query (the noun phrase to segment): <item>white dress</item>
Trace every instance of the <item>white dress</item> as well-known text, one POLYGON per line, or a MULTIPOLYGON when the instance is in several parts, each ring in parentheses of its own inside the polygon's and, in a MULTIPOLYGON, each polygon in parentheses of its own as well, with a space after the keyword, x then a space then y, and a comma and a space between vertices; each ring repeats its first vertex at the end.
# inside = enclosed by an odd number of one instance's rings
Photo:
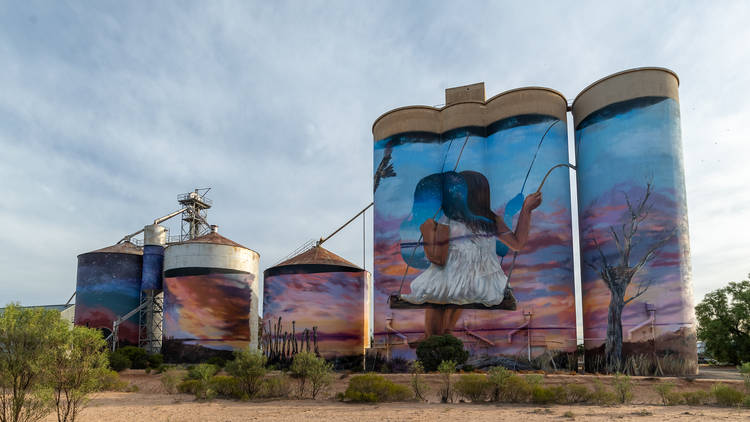
POLYGON ((442 216, 438 223, 450 225, 450 241, 445 266, 439 266, 433 263, 411 282, 411 293, 401 296, 404 300, 417 304, 427 303, 464 305, 469 304, 482 304, 488 307, 501 304, 507 284, 507 278, 503 271, 496 253, 496 239, 493 235, 477 234, 464 224, 442 216))

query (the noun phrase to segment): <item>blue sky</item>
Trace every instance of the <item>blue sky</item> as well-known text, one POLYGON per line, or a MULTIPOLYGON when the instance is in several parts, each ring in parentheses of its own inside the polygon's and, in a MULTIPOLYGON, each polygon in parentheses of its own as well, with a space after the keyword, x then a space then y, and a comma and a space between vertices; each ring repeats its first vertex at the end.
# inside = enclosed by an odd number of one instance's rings
MULTIPOLYGON (((750 216, 748 145, 742 130, 750 112, 750 53, 745 44, 750 35, 748 3, 675 1, 614 3, 494 2, 280 2, 26 2, 0 2, 0 182, 0 218, 5 223, 0 233, 0 303, 44 304, 65 302, 75 287, 76 254, 107 246, 177 207, 176 195, 200 187, 212 186, 210 221, 220 225, 220 233, 261 253, 261 270, 274 264, 304 241, 326 235, 372 200, 372 122, 386 110, 409 104, 443 104, 443 88, 484 81, 488 97, 505 90, 528 85, 546 86, 562 92, 570 100, 591 82, 617 71, 640 66, 666 66, 680 75, 681 119, 696 299, 730 281, 747 277, 749 249, 744 228, 750 216)), ((362 263, 362 226, 360 222, 326 243, 326 247, 355 263, 362 263)), ((371 213, 367 213, 367 249, 371 252, 371 213)))

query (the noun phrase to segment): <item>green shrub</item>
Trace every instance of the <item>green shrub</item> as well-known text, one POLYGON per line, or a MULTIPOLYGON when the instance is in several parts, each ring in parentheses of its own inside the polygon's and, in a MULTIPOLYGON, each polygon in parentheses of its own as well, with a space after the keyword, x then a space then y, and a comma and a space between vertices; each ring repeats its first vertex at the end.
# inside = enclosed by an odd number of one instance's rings
POLYGON ((750 395, 746 395, 743 400, 743 406, 747 408, 750 408, 750 395))
POLYGON ((746 362, 739 366, 738 367, 739 371, 743 376, 744 383, 746 392, 750 393, 750 362, 746 362))
POLYGON ((268 398, 285 398, 289 397, 292 388, 290 379, 284 375, 278 375, 269 377, 264 380, 260 396, 268 398))
POLYGON ((118 372, 113 370, 103 371, 102 375, 100 387, 101 391, 115 391, 119 392, 124 391, 128 388, 128 383, 120 379, 118 372))
POLYGON ((429 385, 421 378, 424 373, 424 368, 421 362, 415 361, 412 366, 411 387, 415 396, 417 400, 423 401, 427 401, 426 395, 429 390, 429 385))
POLYGON ((491 385, 492 390, 491 395, 493 401, 500 401, 504 396, 504 392, 506 388, 507 381, 515 374, 503 367, 491 367, 488 372, 488 380, 491 385))
POLYGON ((237 379, 239 387, 245 395, 251 398, 255 397, 261 390, 264 377, 267 371, 265 367, 267 360, 266 356, 258 351, 237 351, 234 353, 235 359, 227 364, 226 371, 237 379))
POLYGON ((633 394, 632 391, 633 386, 631 380, 629 376, 618 373, 617 372, 613 378, 613 387, 615 391, 616 398, 618 403, 623 404, 629 403, 632 399, 633 394))
POLYGON ((589 401, 591 398, 592 393, 585 385, 579 384, 569 384, 565 386, 566 394, 566 401, 569 403, 583 403, 589 401))
POLYGON ((455 373, 456 369, 456 362, 448 360, 450 361, 443 361, 439 364, 437 368, 441 376, 442 385, 440 390, 441 398, 441 402, 446 403, 452 403, 454 394, 452 386, 451 377, 455 373))
POLYGON ((164 372, 161 375, 160 381, 165 391, 169 394, 174 394, 178 391, 177 386, 182 381, 182 377, 178 370, 174 369, 169 369, 164 372))
POLYGON ((556 386, 546 387, 540 384, 531 386, 531 401, 536 404, 542 404, 559 403, 565 400, 566 393, 564 387, 560 386, 556 386))
POLYGON ((591 395, 590 401, 596 404, 601 405, 609 405, 617 403, 618 399, 617 395, 614 392, 607 390, 600 380, 596 379, 594 383, 594 389, 591 395))
POLYGON ((663 404, 667 406, 677 405, 681 403, 683 399, 682 395, 676 392, 672 391, 675 385, 674 383, 670 382, 663 382, 654 386, 655 391, 659 394, 663 404))
POLYGON ((532 393, 532 387, 525 378, 514 374, 506 382, 505 389, 502 394, 502 401, 507 401, 513 403, 520 403, 529 401, 532 393))
POLYGON ((216 365, 208 364, 204 363, 204 364, 193 365, 188 367, 188 371, 187 378, 190 379, 199 380, 203 379, 203 380, 207 381, 213 376, 218 373, 219 369, 216 365))
POLYGON ((476 403, 485 401, 490 395, 492 393, 493 387, 487 376, 480 374, 465 374, 456 382, 454 387, 457 393, 462 397, 476 403))
POLYGON ((232 376, 222 375, 214 375, 209 382, 209 389, 215 392, 219 396, 229 398, 239 398, 244 397, 244 392, 238 379, 232 376))
POLYGON ((181 382, 177 385, 177 392, 185 394, 196 394, 200 385, 200 381, 195 379, 188 379, 181 382))
POLYGON ((543 375, 537 374, 529 374, 524 376, 525 379, 529 385, 533 387, 535 386, 542 385, 544 379, 543 375))
POLYGON ((451 334, 432 336, 418 344, 416 354, 419 361, 423 364, 426 371, 431 372, 436 371, 441 362, 446 361, 453 361, 457 366, 465 363, 469 355, 468 351, 464 350, 463 342, 451 334))
POLYGON ((343 395, 343 399, 347 401, 360 402, 380 402, 403 401, 409 399, 411 395, 409 388, 403 385, 396 384, 383 376, 372 373, 352 377, 346 390, 343 395))
POLYGON ((132 363, 128 357, 121 353, 118 353, 118 350, 109 354, 109 364, 112 369, 118 372, 120 372, 131 367, 132 363))
POLYGON ((135 369, 146 369, 149 365, 149 357, 145 350, 135 346, 126 346, 115 350, 115 354, 119 353, 123 355, 129 359, 131 363, 130 368, 135 369))
POLYGON ((216 366, 219 368, 223 368, 225 367, 227 363, 226 359, 223 358, 219 356, 213 356, 208 359, 207 359, 205 363, 211 364, 216 366))
POLYGON ((689 405, 704 405, 708 403, 710 399, 710 393, 706 391, 700 390, 695 391, 683 392, 682 395, 683 400, 689 405))
POLYGON ((157 369, 161 367, 164 363, 164 359, 163 355, 158 353, 154 353, 154 354, 147 355, 148 367, 150 368, 157 369))
POLYGON ((743 393, 725 384, 715 384, 712 389, 712 393, 715 399, 719 405, 726 406, 736 406, 742 403, 744 398, 743 393))
POLYGON ((310 352, 302 352, 296 354, 293 359, 290 371, 294 377, 298 379, 298 394, 300 398, 304 396, 305 392, 309 389, 311 398, 315 399, 319 393, 328 388, 333 380, 332 369, 332 365, 321 358, 310 352))

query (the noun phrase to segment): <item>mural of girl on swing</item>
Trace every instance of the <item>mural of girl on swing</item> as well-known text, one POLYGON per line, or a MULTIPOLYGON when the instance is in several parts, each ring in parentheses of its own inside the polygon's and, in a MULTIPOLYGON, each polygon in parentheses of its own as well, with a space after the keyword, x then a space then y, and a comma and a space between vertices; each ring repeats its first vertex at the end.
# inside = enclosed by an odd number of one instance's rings
MULTIPOLYGON (((411 218, 404 222, 404 227, 419 224, 423 240, 422 244, 429 266, 410 283, 411 292, 391 299, 401 304, 393 307, 425 307, 425 336, 451 334, 464 309, 515 309, 515 300, 508 285, 508 278, 503 270, 497 253, 498 241, 514 251, 522 250, 528 240, 531 223, 531 212, 542 204, 541 192, 532 193, 524 199, 515 230, 511 230, 501 216, 494 213, 490 206, 490 187, 487 178, 481 173, 474 171, 451 171, 429 175, 420 180, 415 189, 411 218)), ((412 259, 407 259, 416 265, 420 264, 412 259)))

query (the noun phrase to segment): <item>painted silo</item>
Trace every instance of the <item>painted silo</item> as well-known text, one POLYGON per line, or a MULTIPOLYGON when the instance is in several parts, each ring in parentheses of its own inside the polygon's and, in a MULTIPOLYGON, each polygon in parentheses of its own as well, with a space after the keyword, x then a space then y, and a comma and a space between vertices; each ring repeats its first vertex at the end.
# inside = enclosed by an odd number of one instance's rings
POLYGON ((658 366, 665 373, 693 373, 697 370, 696 339, 692 294, 687 215, 682 154, 677 75, 667 69, 642 68, 617 73, 592 84, 577 97, 573 104, 577 157, 579 224, 581 236, 583 312, 584 339, 587 352, 586 365, 589 370, 630 370, 633 362, 649 360, 653 372, 658 366))
MULTIPOLYGON (((101 329, 106 336, 111 333, 114 321, 139 306, 143 263, 142 249, 129 242, 124 242, 106 248, 79 255, 78 260, 76 292, 76 302, 74 322, 77 325, 101 329)), ((138 345, 138 313, 119 326, 118 337, 119 345, 138 345)))
POLYGON ((233 350, 257 349, 259 280, 258 276, 259 254, 220 235, 215 230, 208 234, 185 242, 168 246, 165 251, 164 262, 164 320, 163 324, 164 338, 162 349, 166 359, 180 362, 200 361, 211 356, 229 357, 233 350))
POLYGON ((547 351, 554 354, 575 351, 576 334, 570 192, 565 97, 547 88, 526 88, 509 91, 485 100, 483 83, 446 90, 446 107, 438 108, 419 106, 398 108, 381 116, 374 124, 374 327, 375 347, 390 357, 415 358, 415 346, 427 336, 451 333, 462 340, 474 359, 490 356, 535 356, 547 351), (550 170, 540 195, 535 193, 550 170))
MULTIPOLYGON (((301 348, 305 330, 315 333, 319 353, 328 359, 362 356, 369 345, 369 313, 368 300, 371 289, 370 273, 320 246, 316 246, 302 253, 264 271, 264 325, 266 334, 262 340, 264 350, 270 351, 273 347, 274 332, 295 334, 301 348), (282 326, 277 331, 280 317, 282 326)), ((314 350, 315 343, 314 338, 310 348, 314 350)))
POLYGON ((143 264, 143 272, 142 291, 146 292, 149 291, 160 292, 163 288, 164 247, 166 243, 166 228, 156 224, 145 226, 144 231, 143 264))

